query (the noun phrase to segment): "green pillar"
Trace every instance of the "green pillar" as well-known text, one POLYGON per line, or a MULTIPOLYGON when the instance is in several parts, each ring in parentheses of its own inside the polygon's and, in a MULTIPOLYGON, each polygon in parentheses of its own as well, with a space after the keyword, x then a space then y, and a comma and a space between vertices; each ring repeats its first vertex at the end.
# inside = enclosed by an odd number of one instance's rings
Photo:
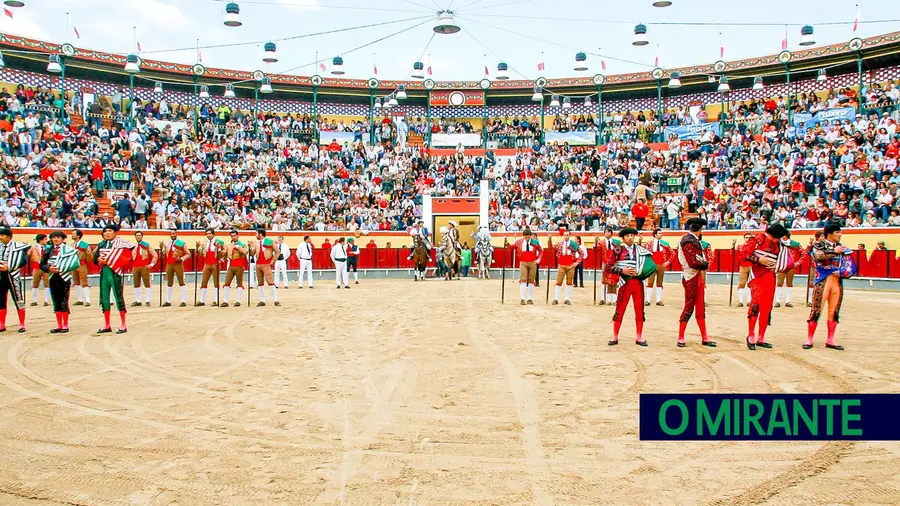
POLYGON ((487 117, 486 96, 483 105, 483 149, 487 149, 488 136, 486 123, 487 121, 487 117))
POLYGON ((258 136, 258 111, 259 103, 258 105, 259 97, 259 82, 255 82, 254 95, 254 104, 253 119, 254 137, 258 136))
POLYGON ((427 142, 426 146, 430 148, 431 146, 431 142, 432 132, 430 123, 431 117, 431 90, 427 91, 426 115, 427 137, 427 142))
POLYGON ((194 76, 193 80, 194 94, 194 98, 195 104, 193 108, 194 116, 193 124, 194 130, 194 135, 199 137, 199 132, 198 127, 199 123, 198 119, 199 111, 198 81, 197 76, 194 76))
POLYGON ((66 99, 65 76, 66 67, 65 58, 60 55, 61 77, 61 94, 64 106, 61 112, 62 117, 65 118, 66 116, 65 107, 66 99))
POLYGON ((129 78, 130 85, 129 102, 128 120, 127 124, 130 126, 133 126, 133 118, 132 111, 134 107, 134 75, 130 73, 129 78))
POLYGON ((544 98, 543 91, 541 89, 541 120, 540 127, 541 125, 539 136, 540 134, 540 144, 543 145, 544 141, 545 116, 544 98))
POLYGON ((662 102, 661 88, 661 80, 657 79, 658 103, 658 118, 660 130, 660 135, 662 134, 663 128, 662 102))
POLYGON ((863 102, 862 91, 864 83, 862 67, 862 56, 861 52, 857 52, 857 62, 859 83, 858 94, 858 113, 863 115, 863 102))
POLYGON ((604 109, 602 97, 602 86, 598 85, 597 87, 598 95, 598 119, 599 123, 598 128, 598 145, 602 143, 603 139, 604 117, 604 109))
POLYGON ((786 72, 787 100, 788 116, 788 120, 789 124, 792 124, 792 120, 793 114, 791 106, 792 98, 791 90, 790 71, 790 67, 788 63, 785 64, 786 72))
POLYGON ((319 142, 318 135, 318 121, 317 98, 317 86, 313 86, 313 112, 314 120, 313 137, 313 141, 317 143, 319 142))
POLYGON ((369 119, 369 144, 374 146, 374 94, 375 90, 372 88, 370 88, 370 96, 369 119))
POLYGON ((725 92, 721 93, 722 101, 722 107, 720 117, 720 138, 724 136, 725 124, 726 114, 726 110, 725 99, 726 101, 725 92))

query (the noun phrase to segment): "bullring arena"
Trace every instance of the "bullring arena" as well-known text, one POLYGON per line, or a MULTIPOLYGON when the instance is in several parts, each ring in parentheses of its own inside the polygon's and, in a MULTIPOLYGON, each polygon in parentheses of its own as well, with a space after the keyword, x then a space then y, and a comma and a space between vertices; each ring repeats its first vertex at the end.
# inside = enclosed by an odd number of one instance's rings
MULTIPOLYGON (((646 350, 627 343, 634 324, 626 321, 622 346, 608 348, 611 308, 592 305, 591 283, 575 290, 572 306, 533 305, 500 304, 500 282, 469 279, 458 281, 364 280, 350 290, 334 290, 328 277, 313 290, 282 290, 282 308, 138 308, 130 312, 130 331, 122 335, 95 335, 100 310, 75 307, 72 333, 59 338, 46 334, 53 316, 45 307, 31 311, 29 335, 5 334, 0 340, 0 414, 3 430, 0 500, 3 504, 527 504, 896 504, 900 501, 899 450, 896 444, 871 442, 659 443, 638 441, 637 402, 640 392, 892 392, 898 389, 896 334, 893 329, 897 295, 860 290, 847 294, 841 331, 848 351, 800 350, 808 310, 802 305, 776 310, 770 335, 774 350, 750 352, 743 346, 747 310, 728 307, 725 286, 710 286, 709 326, 719 348, 702 348, 695 328, 689 328, 688 348, 674 347, 682 294, 671 283, 665 307, 648 307, 646 350)), ((507 279, 507 295, 517 288, 507 279)))

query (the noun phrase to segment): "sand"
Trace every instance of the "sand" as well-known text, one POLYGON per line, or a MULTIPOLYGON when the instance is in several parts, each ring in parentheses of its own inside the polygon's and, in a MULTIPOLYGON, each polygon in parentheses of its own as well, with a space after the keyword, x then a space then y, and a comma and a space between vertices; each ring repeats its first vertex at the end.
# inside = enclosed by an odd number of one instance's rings
POLYGON ((139 308, 130 312, 130 333, 94 335, 101 322, 100 308, 74 308, 71 334, 49 335, 53 316, 48 307, 29 308, 29 333, 0 335, 0 504, 131 505, 287 505, 320 504, 388 505, 803 504, 900 504, 900 443, 852 442, 736 443, 667 443, 638 441, 638 393, 643 392, 897 392, 900 366, 895 315, 900 295, 874 292, 848 293, 838 334, 848 351, 802 350, 808 311, 804 306, 777 309, 769 338, 776 348, 752 352, 743 347, 746 309, 728 308, 726 287, 710 286, 709 326, 720 347, 701 348, 695 324, 691 323, 688 348, 675 348, 680 286, 667 287, 665 307, 648 307, 647 349, 630 344, 634 323, 625 322, 620 347, 609 348, 611 307, 592 306, 592 287, 574 290, 573 306, 545 306, 543 284, 536 306, 520 307, 514 282, 507 283, 507 303, 501 306, 499 281, 365 281, 349 290, 336 290, 324 279, 315 290, 282 290, 283 307, 256 308, 139 308))

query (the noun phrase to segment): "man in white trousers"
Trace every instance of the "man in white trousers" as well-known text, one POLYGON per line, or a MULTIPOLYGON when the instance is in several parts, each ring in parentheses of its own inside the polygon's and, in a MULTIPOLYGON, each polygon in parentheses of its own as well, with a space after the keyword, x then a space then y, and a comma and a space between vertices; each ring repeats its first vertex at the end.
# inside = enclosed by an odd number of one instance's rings
POLYGON ((347 267, 347 251, 345 243, 345 239, 342 236, 334 245, 331 249, 330 256, 335 266, 336 282, 336 288, 340 289, 342 281, 345 289, 350 289, 347 267))
POLYGON ((275 262, 274 279, 275 286, 278 286, 280 280, 283 290, 288 288, 287 260, 290 255, 290 249, 284 242, 284 236, 279 236, 277 240, 277 249, 278 255, 275 262))
POLYGON ((307 274, 310 289, 314 288, 313 283, 312 261, 314 248, 309 235, 303 237, 303 241, 298 247, 296 251, 297 256, 300 262, 300 268, 298 276, 298 288, 303 288, 303 282, 304 274, 307 274))

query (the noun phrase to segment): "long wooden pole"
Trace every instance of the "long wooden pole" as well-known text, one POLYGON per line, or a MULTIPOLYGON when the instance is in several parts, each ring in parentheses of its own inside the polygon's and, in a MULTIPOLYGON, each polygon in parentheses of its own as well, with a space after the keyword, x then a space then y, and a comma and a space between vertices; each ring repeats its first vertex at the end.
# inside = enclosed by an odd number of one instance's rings
POLYGON ((158 306, 162 307, 163 287, 163 273, 164 261, 165 257, 163 257, 162 251, 162 243, 160 244, 158 260, 160 265, 159 276, 159 301, 158 306))
MULTIPOLYGON (((553 247, 552 240, 552 235, 549 235, 548 240, 548 249, 549 253, 547 256, 547 270, 546 291, 545 304, 549 304, 550 278, 550 274, 552 259, 552 251, 553 247)), ((539 270, 536 276, 539 277, 539 270)))
POLYGON ((503 249, 504 247, 504 260, 503 262, 501 280, 502 278, 501 299, 501 304, 505 303, 505 289, 506 269, 508 257, 508 243, 506 238, 504 238, 503 249))
POLYGON ((732 258, 731 267, 729 275, 730 279, 729 292, 729 307, 731 307, 733 302, 733 292, 734 276, 736 257, 736 242, 733 242, 732 249, 732 258))
POLYGON ((196 307, 197 301, 197 288, 198 284, 197 280, 196 261, 197 252, 199 251, 199 243, 197 243, 196 248, 194 253, 191 257, 191 262, 192 270, 194 281, 194 304, 196 307))
POLYGON ((597 301, 597 282, 598 260, 598 245, 596 239, 593 249, 594 249, 594 266, 593 264, 594 269, 593 284, 594 284, 593 289, 593 304, 596 305, 597 301))

